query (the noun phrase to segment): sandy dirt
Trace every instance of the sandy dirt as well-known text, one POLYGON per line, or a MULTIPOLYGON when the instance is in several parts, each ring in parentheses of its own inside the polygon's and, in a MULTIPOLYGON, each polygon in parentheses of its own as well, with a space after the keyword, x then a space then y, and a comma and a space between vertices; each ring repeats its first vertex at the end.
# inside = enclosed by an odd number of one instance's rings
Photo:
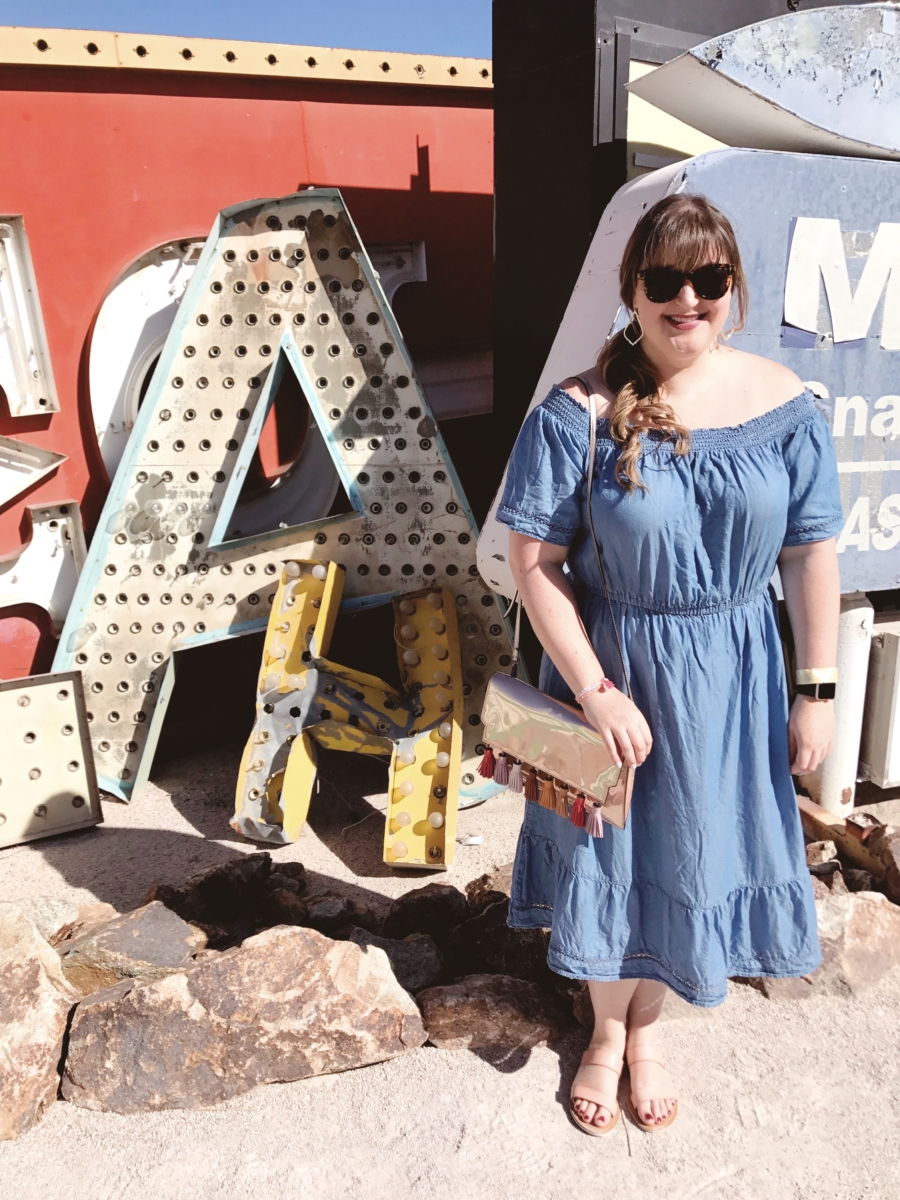
MULTIPOLYGON (((573 1029, 560 1044, 490 1063, 474 1054, 423 1048, 390 1063, 302 1082, 264 1087, 214 1109, 123 1117, 56 1103, 39 1126, 12 1143, 0 1143, 1 1200, 275 1200, 311 1196, 319 1200, 551 1200, 572 1196, 606 1200, 701 1197, 705 1200, 896 1200, 900 1189, 900 970, 859 1000, 820 997, 796 1002, 769 1002, 750 988, 733 985, 725 1005, 709 1014, 674 1006, 663 1030, 663 1046, 681 1095, 678 1121, 661 1134, 643 1134, 623 1118, 607 1138, 588 1138, 569 1123, 563 1103, 587 1034, 573 1029)), ((228 825, 240 749, 220 748, 160 764, 154 782, 129 806, 107 801, 105 826, 0 852, 0 896, 10 900, 40 894, 106 900, 123 910, 137 905, 152 882, 179 882, 192 872, 256 848, 232 838, 228 825)), ((457 861, 446 875, 395 873, 381 863, 384 767, 351 756, 329 755, 305 831, 296 845, 274 851, 275 859, 304 861, 316 890, 339 880, 367 900, 395 895, 436 877, 460 885, 513 855, 522 800, 509 795, 460 814, 460 832, 484 834, 481 846, 457 847, 457 861)))

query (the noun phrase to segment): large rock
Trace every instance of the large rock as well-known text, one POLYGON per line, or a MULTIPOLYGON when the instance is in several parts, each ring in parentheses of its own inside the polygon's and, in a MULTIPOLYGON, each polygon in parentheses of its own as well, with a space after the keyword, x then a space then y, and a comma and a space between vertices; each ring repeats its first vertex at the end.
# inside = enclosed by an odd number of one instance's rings
POLYGON ((16 905, 34 924, 41 935, 50 945, 56 947, 96 926, 114 919, 118 914, 113 906, 104 902, 90 901, 77 904, 69 900, 43 895, 16 900, 16 905))
POLYGON ((468 914, 468 905, 465 895, 453 886, 441 883, 430 883, 422 887, 409 891, 395 901, 384 922, 383 935, 393 939, 401 939, 412 933, 427 933, 440 944, 446 941, 452 929, 465 920, 468 914))
MULTIPOLYGON (((260 898, 272 872, 272 862, 270 853, 263 851, 248 854, 193 875, 180 887, 157 883, 151 888, 144 900, 145 905, 157 899, 187 921, 221 926, 240 916, 260 898)), ((285 864, 279 868, 283 874, 289 866, 296 866, 303 870, 301 864, 285 864)))
POLYGON ((465 888, 471 916, 475 916, 491 905, 511 898, 513 862, 498 867, 470 882, 465 888))
POLYGON ((828 896, 817 901, 819 937, 822 953, 822 964, 811 975, 792 979, 763 979, 750 981, 764 994, 773 998, 803 998, 816 992, 849 996, 856 995, 880 980, 894 966, 900 964, 900 909, 879 893, 860 891, 828 896))
POLYGON ((0 1139, 14 1138, 36 1123, 47 1106, 55 1100, 59 1084, 58 1068, 69 1014, 78 997, 63 977, 58 956, 27 917, 14 905, 0 902, 0 1139))
POLYGON ((896 904, 900 905, 900 832, 895 825, 884 825, 873 831, 866 844, 880 858, 882 866, 881 879, 886 896, 896 904))
POLYGON ((503 899, 486 907, 476 916, 460 925, 451 933, 447 946, 448 965, 452 973, 457 975, 486 973, 515 976, 551 989, 555 988, 557 978, 547 965, 550 931, 545 929, 513 929, 507 923, 509 900, 503 899))
POLYGON ((122 915, 61 948, 63 973, 70 984, 82 995, 106 988, 125 979, 156 980, 174 972, 189 963, 193 955, 206 946, 207 939, 203 932, 190 925, 157 900, 132 912, 122 915))
POLYGON ((384 938, 356 926, 350 931, 349 940, 360 946, 373 946, 385 951, 398 982, 409 992, 415 993, 436 983, 443 973, 442 959, 434 940, 427 934, 414 933, 401 940, 384 938))
POLYGON ((371 908, 361 905, 346 895, 335 892, 324 892, 311 897, 308 902, 308 912, 306 924, 329 937, 338 938, 348 938, 354 927, 364 928, 374 933, 381 926, 381 920, 371 908))
POLYGON ((383 1061, 423 1044, 426 1037, 418 1007, 396 980, 382 951, 330 940, 310 929, 280 926, 250 938, 242 946, 205 959, 190 968, 153 983, 122 985, 90 998, 75 1011, 63 1081, 63 1095, 80 1106, 123 1113, 174 1108, 195 1108, 217 1103, 264 1083, 295 1080, 383 1061))
POLYGON ((440 1048, 509 1053, 517 1049, 527 1049, 549 1040, 561 1032, 565 1024, 564 1015, 556 1001, 534 984, 510 976, 481 974, 466 977, 452 984, 423 990, 417 996, 431 1043, 440 1048))

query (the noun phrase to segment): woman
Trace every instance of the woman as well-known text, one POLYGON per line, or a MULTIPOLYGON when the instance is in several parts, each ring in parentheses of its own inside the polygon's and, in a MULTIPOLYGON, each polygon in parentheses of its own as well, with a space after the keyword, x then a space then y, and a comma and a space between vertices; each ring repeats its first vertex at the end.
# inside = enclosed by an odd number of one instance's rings
POLYGON ((796 374, 778 363, 725 346, 723 329, 744 324, 746 286, 734 233, 727 219, 702 196, 665 197, 642 216, 626 248, 620 272, 621 295, 632 321, 606 344, 595 367, 556 386, 527 419, 515 446, 498 517, 510 530, 510 568, 545 652, 539 687, 560 699, 578 703, 617 758, 637 769, 628 826, 595 839, 548 808, 529 802, 517 850, 509 924, 526 928, 552 926, 548 965, 564 976, 589 981, 596 1028, 572 1087, 571 1112, 580 1127, 593 1134, 608 1132, 618 1119, 617 1088, 624 1057, 629 1066, 631 1115, 644 1130, 661 1129, 677 1116, 676 1091, 660 1061, 656 1029, 667 986, 695 1005, 714 1007, 724 1000, 729 976, 799 977, 819 964, 815 909, 791 774, 812 772, 828 753, 833 735, 832 703, 799 693, 789 711, 777 614, 769 579, 778 564, 800 668, 834 668, 840 600, 835 538, 842 524, 835 455, 829 429, 796 374), (635 702, 629 699, 583 509, 590 402, 599 415, 592 511, 635 702))

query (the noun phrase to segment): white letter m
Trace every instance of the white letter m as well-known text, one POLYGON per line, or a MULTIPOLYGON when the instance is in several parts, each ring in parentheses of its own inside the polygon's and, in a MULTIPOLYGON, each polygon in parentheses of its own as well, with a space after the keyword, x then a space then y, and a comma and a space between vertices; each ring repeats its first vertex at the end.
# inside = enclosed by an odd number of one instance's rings
POLYGON ((819 278, 821 274, 831 318, 834 343, 866 339, 880 297, 885 294, 880 345, 884 350, 900 350, 900 223, 880 223, 855 292, 851 288, 839 219, 801 217, 796 220, 791 244, 785 285, 784 314, 786 323, 813 333, 827 332, 818 328, 819 296, 819 278))

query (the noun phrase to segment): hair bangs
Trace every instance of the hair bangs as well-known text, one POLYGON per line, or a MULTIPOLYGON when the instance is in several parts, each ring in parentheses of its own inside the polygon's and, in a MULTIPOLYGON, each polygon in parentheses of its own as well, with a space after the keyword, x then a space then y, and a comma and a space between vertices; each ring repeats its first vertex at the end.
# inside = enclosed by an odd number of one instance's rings
POLYGON ((669 211, 667 220, 662 221, 652 232, 645 245, 642 268, 661 266, 672 267, 688 273, 711 262, 734 262, 734 247, 718 225, 707 213, 696 210, 678 213, 669 211))

